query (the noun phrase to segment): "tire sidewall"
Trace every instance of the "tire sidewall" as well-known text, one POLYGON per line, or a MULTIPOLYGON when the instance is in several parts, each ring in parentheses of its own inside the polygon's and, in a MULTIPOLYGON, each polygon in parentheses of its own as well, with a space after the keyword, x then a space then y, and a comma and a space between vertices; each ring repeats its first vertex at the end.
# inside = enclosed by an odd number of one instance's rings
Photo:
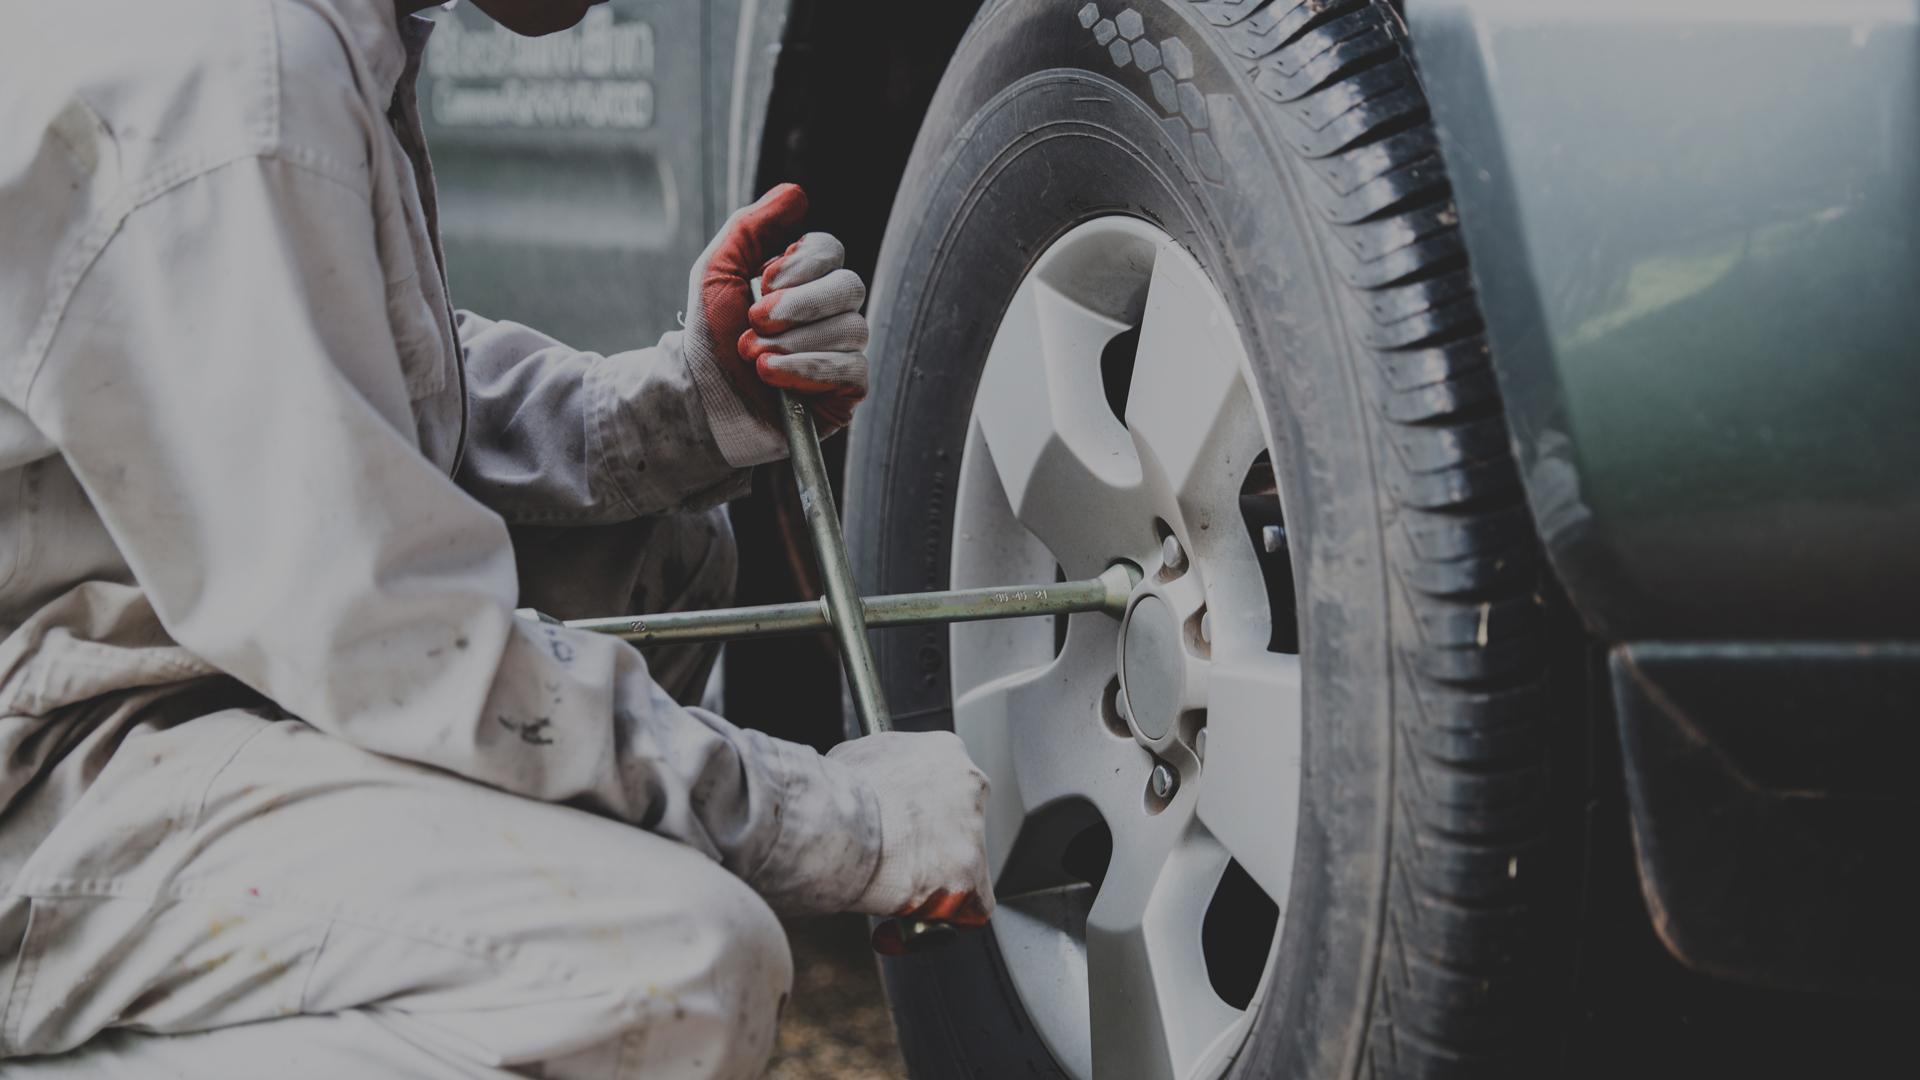
MULTIPOLYGON (((1234 1076, 1318 1076, 1351 1073, 1361 1052, 1386 874, 1394 680, 1380 482, 1342 296, 1321 249, 1330 239, 1299 192, 1303 177, 1268 125, 1261 100, 1224 56, 1216 31, 1179 2, 1100 3, 1104 19, 1130 7, 1145 19, 1145 41, 1179 37, 1194 54, 1193 84, 1207 96, 1207 129, 1218 164, 1196 149, 1192 126, 1155 108, 1146 74, 1117 65, 1076 16, 1077 4, 1010 0, 982 13, 955 55, 925 122, 891 216, 869 306, 876 381, 854 427, 847 495, 848 540, 863 590, 906 592, 946 588, 955 487, 975 388, 1002 311, 1033 261, 1058 237, 1085 220, 1120 212, 1163 228, 1207 270, 1235 314, 1270 430, 1293 548, 1302 627, 1303 723, 1302 801, 1295 867, 1276 958, 1234 1076)), ((1009 1029, 1034 1041, 990 942, 942 958, 887 966, 905 1043, 935 1038, 952 1044, 915 1062, 915 1075, 973 1075, 959 1031, 905 1014, 898 991, 916 979, 1000 987, 1004 992, 971 1008, 1009 1010, 1009 1029)), ((876 633, 876 656, 902 728, 952 728, 943 629, 876 633)))

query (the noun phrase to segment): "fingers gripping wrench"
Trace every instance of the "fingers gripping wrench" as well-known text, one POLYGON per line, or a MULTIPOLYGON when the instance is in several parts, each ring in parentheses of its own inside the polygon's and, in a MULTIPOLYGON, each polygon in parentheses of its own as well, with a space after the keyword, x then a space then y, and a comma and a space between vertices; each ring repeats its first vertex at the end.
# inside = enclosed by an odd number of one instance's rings
MULTIPOLYGON (((803 402, 782 390, 776 390, 781 418, 802 503, 822 575, 826 602, 850 687, 855 711, 863 735, 893 730, 888 708, 877 674, 860 597, 855 586, 813 416, 803 402)), ((901 947, 912 953, 947 945, 959 936, 959 928, 947 921, 902 915, 892 919, 901 947)), ((753 294, 760 295, 759 279, 753 282, 753 294)))

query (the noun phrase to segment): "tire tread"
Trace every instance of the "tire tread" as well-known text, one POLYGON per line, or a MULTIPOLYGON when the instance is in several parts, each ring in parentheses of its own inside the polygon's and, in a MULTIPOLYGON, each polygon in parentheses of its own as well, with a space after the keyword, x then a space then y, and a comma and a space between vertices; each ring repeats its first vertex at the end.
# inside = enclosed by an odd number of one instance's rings
POLYGON ((1510 1071, 1518 1057, 1530 917, 1529 882, 1521 871, 1538 842, 1547 782, 1541 606, 1534 595, 1539 563, 1443 161, 1401 23, 1385 3, 1330 0, 1214 1, 1198 4, 1247 69, 1303 175, 1308 199, 1336 243, 1326 245, 1349 299, 1348 322, 1373 403, 1372 423, 1388 492, 1387 560, 1396 580, 1401 691, 1396 708, 1394 819, 1390 829, 1389 886, 1362 1072, 1377 1077, 1489 1076, 1510 1071))

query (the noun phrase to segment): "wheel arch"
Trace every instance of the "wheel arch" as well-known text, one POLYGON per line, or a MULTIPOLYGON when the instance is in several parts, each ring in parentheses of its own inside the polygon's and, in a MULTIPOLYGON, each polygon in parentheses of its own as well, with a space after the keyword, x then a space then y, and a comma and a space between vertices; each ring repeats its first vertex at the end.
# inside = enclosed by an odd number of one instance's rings
POLYGON ((811 203, 808 227, 833 232, 847 247, 847 265, 870 281, 895 195, 920 126, 950 58, 982 3, 972 0, 943 4, 900 4, 879 0, 787 0, 778 51, 769 78, 756 73, 735 90, 755 96, 735 109, 763 116, 748 199, 780 182, 796 182, 808 191, 811 203))

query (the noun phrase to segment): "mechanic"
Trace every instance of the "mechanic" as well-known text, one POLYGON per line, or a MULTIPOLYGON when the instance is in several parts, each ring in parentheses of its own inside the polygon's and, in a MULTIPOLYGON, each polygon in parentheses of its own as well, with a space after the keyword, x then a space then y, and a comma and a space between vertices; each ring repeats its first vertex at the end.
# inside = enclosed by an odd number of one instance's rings
MULTIPOLYGON (((866 388, 864 289, 830 235, 796 235, 805 197, 785 185, 732 217, 692 269, 684 326, 651 348, 602 357, 448 304, 413 81, 431 28, 412 0, 82 0, 6 3, 0 79, 0 726, 0 1066, 7 1077, 754 1077, 764 1068, 792 966, 777 914, 934 911, 978 924, 992 908, 982 838, 987 782, 951 733, 873 735, 820 755, 692 708, 712 655, 691 648, 646 659, 620 640, 514 617, 519 602, 567 615, 724 606, 735 558, 721 503, 745 490, 751 466, 785 456, 767 386, 800 392, 828 426, 844 425, 866 388), (748 280, 764 271, 766 298, 753 305, 748 280)), ((537 35, 573 26, 594 0, 475 0, 509 29, 537 35)))

